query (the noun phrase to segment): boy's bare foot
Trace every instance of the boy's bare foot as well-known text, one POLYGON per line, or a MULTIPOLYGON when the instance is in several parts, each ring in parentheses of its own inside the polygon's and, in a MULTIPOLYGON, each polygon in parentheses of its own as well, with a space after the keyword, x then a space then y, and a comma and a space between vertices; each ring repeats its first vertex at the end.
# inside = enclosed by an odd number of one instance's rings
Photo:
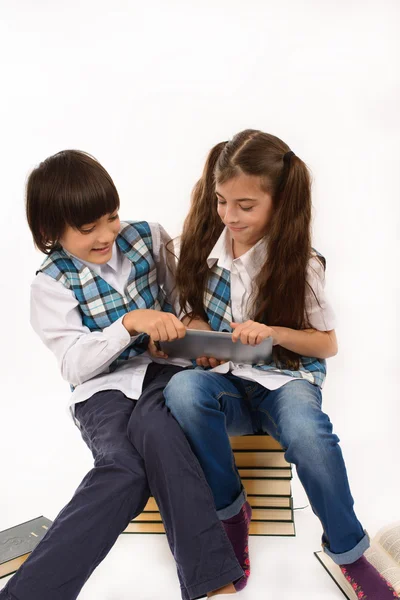
POLYGON ((208 593, 206 597, 210 597, 222 594, 232 594, 236 593, 236 590, 233 584, 234 583, 231 583, 218 589, 208 593))

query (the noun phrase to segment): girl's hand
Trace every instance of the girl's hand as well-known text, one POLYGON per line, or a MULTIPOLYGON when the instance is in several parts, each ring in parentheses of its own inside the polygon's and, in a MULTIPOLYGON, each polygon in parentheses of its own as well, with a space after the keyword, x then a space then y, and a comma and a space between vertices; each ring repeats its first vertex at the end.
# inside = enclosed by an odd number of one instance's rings
POLYGON ((219 360, 215 358, 203 356, 196 359, 196 363, 198 366, 207 367, 211 367, 213 368, 220 365, 221 364, 223 364, 227 361, 223 360, 219 360))
POLYGON ((259 344, 264 340, 270 337, 273 337, 273 345, 279 344, 277 331, 270 327, 260 323, 250 320, 243 323, 239 323, 231 322, 230 324, 234 331, 232 335, 232 341, 236 343, 239 339, 244 344, 255 346, 259 344))

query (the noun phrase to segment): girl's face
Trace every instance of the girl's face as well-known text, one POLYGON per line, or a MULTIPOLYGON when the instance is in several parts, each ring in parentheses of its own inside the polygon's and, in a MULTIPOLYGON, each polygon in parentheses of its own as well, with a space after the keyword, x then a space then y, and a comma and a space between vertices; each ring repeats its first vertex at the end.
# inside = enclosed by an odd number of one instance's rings
POLYGON ((117 212, 111 214, 107 214, 103 216, 95 222, 84 225, 78 229, 72 227, 68 225, 59 241, 63 248, 78 258, 92 263, 103 264, 109 261, 112 255, 112 246, 119 232, 120 226, 120 220, 117 212))
POLYGON ((261 178, 257 176, 252 176, 241 174, 221 184, 216 183, 216 192, 218 205, 217 210, 220 217, 229 230, 234 243, 235 251, 246 251, 258 242, 267 232, 273 208, 271 195, 264 191, 261 187, 261 178))

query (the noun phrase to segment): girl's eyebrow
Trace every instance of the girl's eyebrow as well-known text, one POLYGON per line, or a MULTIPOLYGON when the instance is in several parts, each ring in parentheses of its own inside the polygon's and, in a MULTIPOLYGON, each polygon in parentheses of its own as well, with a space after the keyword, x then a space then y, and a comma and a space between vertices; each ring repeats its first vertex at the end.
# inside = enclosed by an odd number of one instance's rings
MULTIPOLYGON (((237 202, 249 201, 253 202, 257 202, 258 200, 254 198, 240 198, 235 200, 237 202)), ((225 200, 225 198, 220 193, 216 191, 216 195, 225 200)))

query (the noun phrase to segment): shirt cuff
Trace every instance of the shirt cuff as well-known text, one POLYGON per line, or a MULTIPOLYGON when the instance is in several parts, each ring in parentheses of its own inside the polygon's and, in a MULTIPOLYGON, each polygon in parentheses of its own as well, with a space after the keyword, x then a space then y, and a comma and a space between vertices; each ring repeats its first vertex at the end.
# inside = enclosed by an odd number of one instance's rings
POLYGON ((123 324, 122 321, 125 315, 117 320, 109 326, 103 330, 103 332, 108 340, 110 342, 121 347, 121 350, 123 350, 131 344, 142 334, 138 334, 134 336, 131 336, 128 331, 123 324))

